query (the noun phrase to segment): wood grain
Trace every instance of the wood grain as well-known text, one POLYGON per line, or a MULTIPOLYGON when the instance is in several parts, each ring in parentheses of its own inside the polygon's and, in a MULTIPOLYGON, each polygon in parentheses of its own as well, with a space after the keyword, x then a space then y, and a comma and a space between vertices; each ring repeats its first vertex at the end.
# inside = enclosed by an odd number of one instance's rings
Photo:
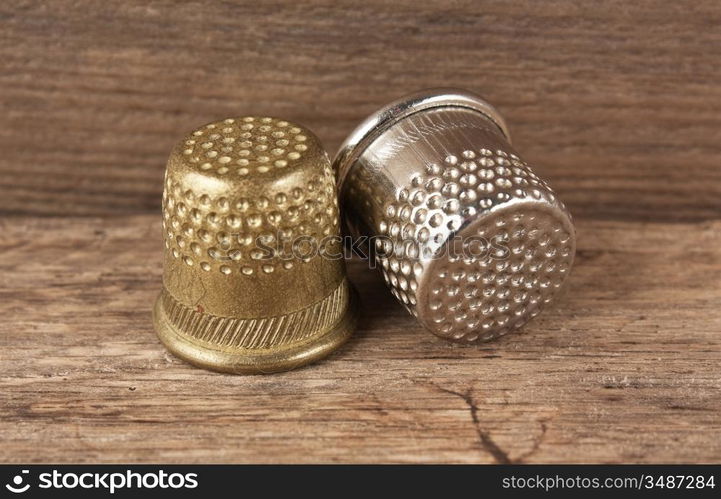
POLYGON ((721 462, 721 128, 721 3, 699 0, 690 5, 661 1, 398 1, 214 2, 57 0, 53 2, 17 1, 0 4, 0 337, 0 462, 466 462, 470 463, 639 462, 721 462), (421 331, 362 261, 348 267, 363 300, 364 319, 353 341, 326 361, 298 371, 266 377, 225 376, 195 369, 169 355, 152 332, 150 306, 161 286, 160 193, 165 160, 174 143, 195 126, 231 115, 270 114, 301 122, 315 131, 332 153, 351 129, 378 106, 407 92, 438 86, 456 86, 482 93, 505 114, 517 147, 567 204, 579 223, 579 252, 566 294, 519 334, 477 347, 454 346, 421 331))
POLYGON ((389 294, 379 277, 360 262, 350 264, 350 276, 361 293, 365 317, 352 342, 325 361, 300 370, 272 376, 227 376, 195 369, 169 355, 152 332, 150 306, 160 288, 161 258, 160 219, 155 215, 63 218, 11 217, 0 225, 0 327, 0 462, 452 462, 481 463, 526 462, 719 462, 721 454, 721 221, 679 224, 580 221, 578 260, 565 295, 520 333, 476 348, 452 345, 423 332, 389 294))
POLYGON ((103 215, 158 212, 163 165, 174 142, 197 125, 231 115, 270 114, 297 120, 314 129, 332 153, 358 121, 386 101, 423 87, 458 86, 482 93, 507 116, 516 145, 552 184, 576 216, 598 220, 697 221, 718 219, 721 214, 721 64, 721 6, 717 0, 699 0, 690 5, 659 0, 624 1, 486 1, 434 2, 369 0, 364 2, 314 1, 214 2, 57 0, 4 2, 0 7, 0 214, 103 215))

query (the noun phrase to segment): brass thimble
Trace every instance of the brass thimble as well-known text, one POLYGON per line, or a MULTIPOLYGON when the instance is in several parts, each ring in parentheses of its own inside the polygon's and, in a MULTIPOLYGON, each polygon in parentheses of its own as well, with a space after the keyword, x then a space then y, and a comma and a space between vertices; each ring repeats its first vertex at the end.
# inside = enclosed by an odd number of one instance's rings
POLYGON ((308 129, 281 119, 251 116, 210 123, 191 133, 174 148, 167 163, 163 193, 164 263, 163 288, 154 306, 154 323, 159 338, 174 354, 198 366, 214 370, 238 373, 267 373, 295 368, 327 355, 350 337, 357 320, 356 295, 346 279, 339 228, 339 217, 334 174, 327 154, 316 137, 308 129))
POLYGON ((347 138, 335 160, 340 182, 341 209, 353 235, 371 236, 376 260, 394 296, 432 333, 452 341, 469 342, 491 339, 518 328, 540 312, 562 286, 572 266, 575 252, 575 233, 570 214, 545 181, 536 176, 511 145, 505 121, 495 109, 476 95, 453 89, 441 89, 408 96, 385 107, 372 115, 347 138))

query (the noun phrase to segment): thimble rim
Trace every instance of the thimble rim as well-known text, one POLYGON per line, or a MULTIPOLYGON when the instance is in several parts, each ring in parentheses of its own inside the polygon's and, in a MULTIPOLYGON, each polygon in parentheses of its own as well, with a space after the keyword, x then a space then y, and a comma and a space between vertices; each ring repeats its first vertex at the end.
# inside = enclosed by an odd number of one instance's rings
POLYGON ((351 167, 370 144, 385 131, 398 122, 416 113, 436 108, 447 107, 463 108, 478 111, 491 121, 499 130, 506 140, 510 143, 511 139, 505 120, 499 112, 489 103, 478 95, 465 90, 454 88, 434 88, 406 95, 382 107, 369 116, 350 133, 340 147, 333 161, 333 167, 338 177, 338 190, 341 191, 351 167))
POLYGON ((324 358, 337 350, 351 338, 358 325, 360 314, 360 299, 354 286, 348 282, 348 299, 347 308, 337 322, 321 334, 303 342, 290 345, 280 350, 269 349, 251 350, 230 350, 222 348, 208 347, 185 335, 168 318, 162 304, 162 293, 156 298, 152 312, 154 326, 157 337, 169 351, 181 359, 197 367, 211 371, 235 374, 271 374, 300 368, 324 358))

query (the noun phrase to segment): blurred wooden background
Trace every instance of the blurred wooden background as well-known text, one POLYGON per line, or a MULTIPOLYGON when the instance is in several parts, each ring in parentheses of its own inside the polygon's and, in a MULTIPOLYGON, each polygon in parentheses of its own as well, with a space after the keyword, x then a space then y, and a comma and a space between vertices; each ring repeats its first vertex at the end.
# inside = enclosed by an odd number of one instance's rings
POLYGON ((721 212, 721 63, 721 8, 716 0, 697 1, 692 4, 661 1, 473 1, 465 2, 369 1, 364 3, 263 1, 241 2, 108 2, 57 0, 50 2, 11 2, 0 7, 0 58, 2 62, 0 115, 0 200, 3 213, 96 215, 158 212, 163 164, 173 143, 197 125, 223 117, 256 113, 283 116, 309 125, 333 153, 349 130, 378 106, 405 93, 426 87, 457 86, 481 93, 506 115, 515 144, 552 182, 577 217, 691 221, 718 217, 721 212))
POLYGON ((721 4, 716 1, 509 1, 215 2, 54 0, 4 2, 0 7, 0 343, 2 461, 189 461, 680 462, 721 460, 721 245, 721 4), (567 295, 521 334, 473 349, 451 346, 418 330, 374 276, 355 263, 350 271, 371 309, 354 342, 324 363, 295 372, 266 378, 220 376, 193 369, 170 357, 154 338, 149 307, 160 284, 160 195, 164 163, 174 142, 199 124, 230 116, 268 113, 301 122, 315 131, 332 154, 350 129, 381 104, 413 90, 452 85, 481 93, 506 116, 516 146, 566 202, 578 221, 579 257, 567 295))

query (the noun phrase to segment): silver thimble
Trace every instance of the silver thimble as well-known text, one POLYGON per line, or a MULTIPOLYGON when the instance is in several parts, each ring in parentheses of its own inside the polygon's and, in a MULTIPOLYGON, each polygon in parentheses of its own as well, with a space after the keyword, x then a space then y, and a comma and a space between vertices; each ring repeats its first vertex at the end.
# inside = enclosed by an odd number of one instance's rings
POLYGON ((575 232, 570 214, 545 181, 537 177, 511 144, 505 121, 493 107, 474 94, 454 89, 441 89, 411 95, 386 106, 368 118, 345 140, 334 162, 339 175, 341 210, 352 236, 369 237, 375 260, 395 297, 432 333, 452 341, 469 342, 488 340, 517 329, 539 313, 559 291, 572 267, 575 251, 575 232))

